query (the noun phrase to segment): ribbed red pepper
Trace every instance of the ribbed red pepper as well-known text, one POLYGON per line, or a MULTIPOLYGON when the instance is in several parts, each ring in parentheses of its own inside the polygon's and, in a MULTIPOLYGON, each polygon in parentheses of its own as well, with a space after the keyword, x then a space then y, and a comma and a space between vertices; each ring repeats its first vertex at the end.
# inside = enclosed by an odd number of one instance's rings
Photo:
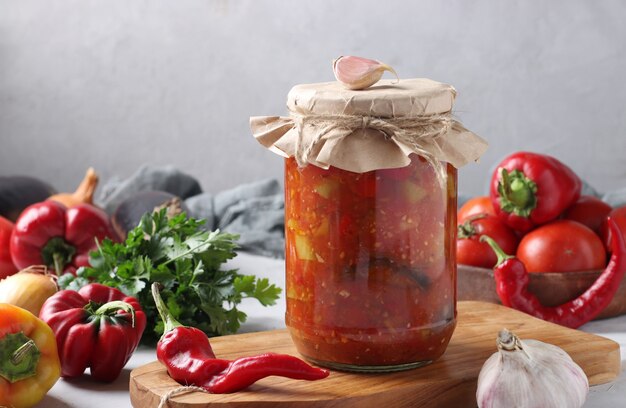
POLYGON ((490 195, 496 214, 510 227, 521 232, 526 232, 537 226, 557 218, 564 210, 576 202, 581 193, 582 183, 578 176, 567 166, 551 156, 527 152, 517 152, 505 158, 498 166, 491 179, 490 195))
POLYGON ((613 220, 609 219, 608 224, 612 235, 611 244, 611 258, 605 270, 589 288, 581 295, 561 305, 553 307, 548 307, 541 304, 537 297, 528 290, 529 276, 523 263, 515 257, 508 255, 490 238, 486 236, 482 238, 493 248, 499 258, 494 270, 497 293, 503 305, 516 309, 544 320, 572 328, 576 328, 593 319, 610 303, 618 289, 623 278, 626 273, 626 244, 618 226, 613 220))
POLYGON ((213 352, 208 338, 204 332, 196 328, 182 326, 171 314, 165 305, 159 293, 158 284, 154 283, 152 287, 152 291, 156 306, 164 322, 164 334, 157 344, 157 356, 159 361, 166 366, 169 376, 181 384, 199 386, 211 393, 231 393, 246 388, 261 379, 270 376, 280 376, 294 379, 311 380, 316 380, 328 377, 329 371, 314 367, 296 357, 290 355, 269 353, 248 357, 239 358, 233 361, 216 358, 213 352))
POLYGON ((79 376, 89 367, 93 378, 102 381, 109 382, 116 379, 138 345, 146 325, 146 316, 135 298, 127 296, 117 289, 95 283, 82 287, 79 291, 65 290, 58 292, 47 300, 42 307, 39 317, 50 326, 55 333, 62 367, 62 376, 69 378, 79 376))
POLYGON ((32 265, 45 265, 55 270, 58 275, 67 272, 74 273, 79 266, 87 266, 89 253, 96 248, 96 239, 101 240, 115 236, 111 229, 107 215, 100 209, 88 204, 82 204, 68 209, 62 204, 50 200, 31 205, 24 210, 16 222, 11 236, 10 251, 13 262, 17 268, 23 269, 32 265))

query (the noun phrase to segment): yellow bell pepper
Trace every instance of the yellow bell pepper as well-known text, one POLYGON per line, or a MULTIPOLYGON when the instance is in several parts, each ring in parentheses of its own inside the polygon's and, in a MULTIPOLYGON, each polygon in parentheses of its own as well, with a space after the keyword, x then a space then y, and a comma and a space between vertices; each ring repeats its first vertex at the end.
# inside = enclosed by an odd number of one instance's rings
POLYGON ((8 304, 0 304, 0 406, 15 408, 24 408, 31 407, 39 402, 56 382, 60 376, 61 371, 56 342, 54 333, 50 327, 27 310, 8 304))

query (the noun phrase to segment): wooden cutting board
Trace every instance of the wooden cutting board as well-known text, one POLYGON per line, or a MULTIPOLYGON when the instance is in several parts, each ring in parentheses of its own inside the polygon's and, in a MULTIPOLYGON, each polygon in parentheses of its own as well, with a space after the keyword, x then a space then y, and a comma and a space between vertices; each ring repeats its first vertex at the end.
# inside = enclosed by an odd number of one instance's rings
MULTIPOLYGON (((584 369, 591 385, 609 382, 618 376, 621 366, 619 345, 609 339, 549 323, 499 305, 473 301, 460 301, 458 305, 458 324, 445 355, 431 365, 408 371, 384 374, 358 374, 333 371, 327 379, 311 382, 271 377, 262 380, 245 390, 231 394, 209 394, 191 391, 171 397, 165 407, 175 408, 256 407, 369 407, 451 407, 474 406, 478 373, 486 359, 496 351, 495 340, 499 330, 506 327, 523 339, 532 338, 560 346, 584 369)), ((217 356, 228 359, 268 352, 284 353, 298 355, 286 330, 279 330, 211 338, 211 343, 217 356)), ((157 408, 163 395, 181 386, 168 376, 164 366, 155 361, 132 371, 130 381, 130 395, 133 408, 157 408)))

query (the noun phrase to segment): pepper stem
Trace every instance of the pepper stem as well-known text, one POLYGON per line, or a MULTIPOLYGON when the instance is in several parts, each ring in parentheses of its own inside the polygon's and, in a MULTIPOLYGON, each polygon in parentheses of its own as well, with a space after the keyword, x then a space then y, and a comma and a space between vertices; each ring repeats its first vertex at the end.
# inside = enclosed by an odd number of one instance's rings
POLYGON ((37 347, 35 342, 31 339, 30 339, 16 350, 11 357, 10 362, 15 365, 19 365, 26 358, 33 348, 37 347))
POLYGON ((131 314, 131 326, 134 327, 135 325, 135 310, 133 306, 128 303, 123 301, 118 300, 106 303, 100 306, 94 311, 93 310, 96 304, 94 302, 90 302, 84 307, 87 311, 97 316, 104 316, 102 315, 110 316, 116 314, 120 310, 122 310, 130 314, 131 314))
POLYGON ((64 269, 64 263, 61 255, 57 253, 56 252, 53 256, 53 263, 56 275, 61 277, 62 272, 64 269))
POLYGON ((23 332, 6 334, 0 341, 0 378, 4 378, 11 383, 14 383, 27 378, 35 376, 41 353, 36 344, 33 340, 26 336, 23 332))
POLYGON ((499 266, 508 259, 514 258, 514 256, 506 254, 502 248, 497 244, 497 242, 490 237, 486 235, 482 235, 480 239, 481 242, 486 242, 492 249, 497 257, 497 261, 495 267, 499 266))
POLYGON ((503 211, 509 213, 513 213, 519 216, 525 217, 529 217, 532 210, 536 208, 537 204, 537 200, 536 196, 537 190, 537 186, 535 182, 528 178, 519 170, 514 170, 509 173, 507 169, 501 167, 501 180, 498 184, 498 193, 500 197, 500 206, 503 211))
POLYGON ((57 275, 59 276, 63 274, 64 267, 71 262, 76 251, 75 247, 69 244, 61 237, 52 237, 45 245, 42 249, 41 254, 42 259, 45 265, 54 268, 57 275))
POLYGON ((152 295, 154 299, 156 306, 160 316, 164 323, 164 334, 172 330, 177 327, 183 327, 183 325, 175 319, 165 304, 160 294, 159 285, 156 281, 151 287, 152 295))

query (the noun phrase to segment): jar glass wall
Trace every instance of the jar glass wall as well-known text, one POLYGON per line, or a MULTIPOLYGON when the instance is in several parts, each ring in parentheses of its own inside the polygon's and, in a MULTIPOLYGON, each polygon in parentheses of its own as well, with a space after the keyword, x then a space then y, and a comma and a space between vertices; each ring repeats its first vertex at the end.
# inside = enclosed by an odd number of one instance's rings
POLYGON ((333 368, 357 371, 390 371, 412 368, 434 361, 445 351, 456 323, 456 277, 455 244, 457 173, 453 166, 445 164, 446 180, 441 184, 433 167, 418 155, 411 155, 411 164, 405 168, 376 170, 365 173, 356 173, 331 167, 327 171, 311 164, 300 169, 293 158, 285 159, 286 282, 287 307, 286 322, 298 351, 312 362, 333 368))

